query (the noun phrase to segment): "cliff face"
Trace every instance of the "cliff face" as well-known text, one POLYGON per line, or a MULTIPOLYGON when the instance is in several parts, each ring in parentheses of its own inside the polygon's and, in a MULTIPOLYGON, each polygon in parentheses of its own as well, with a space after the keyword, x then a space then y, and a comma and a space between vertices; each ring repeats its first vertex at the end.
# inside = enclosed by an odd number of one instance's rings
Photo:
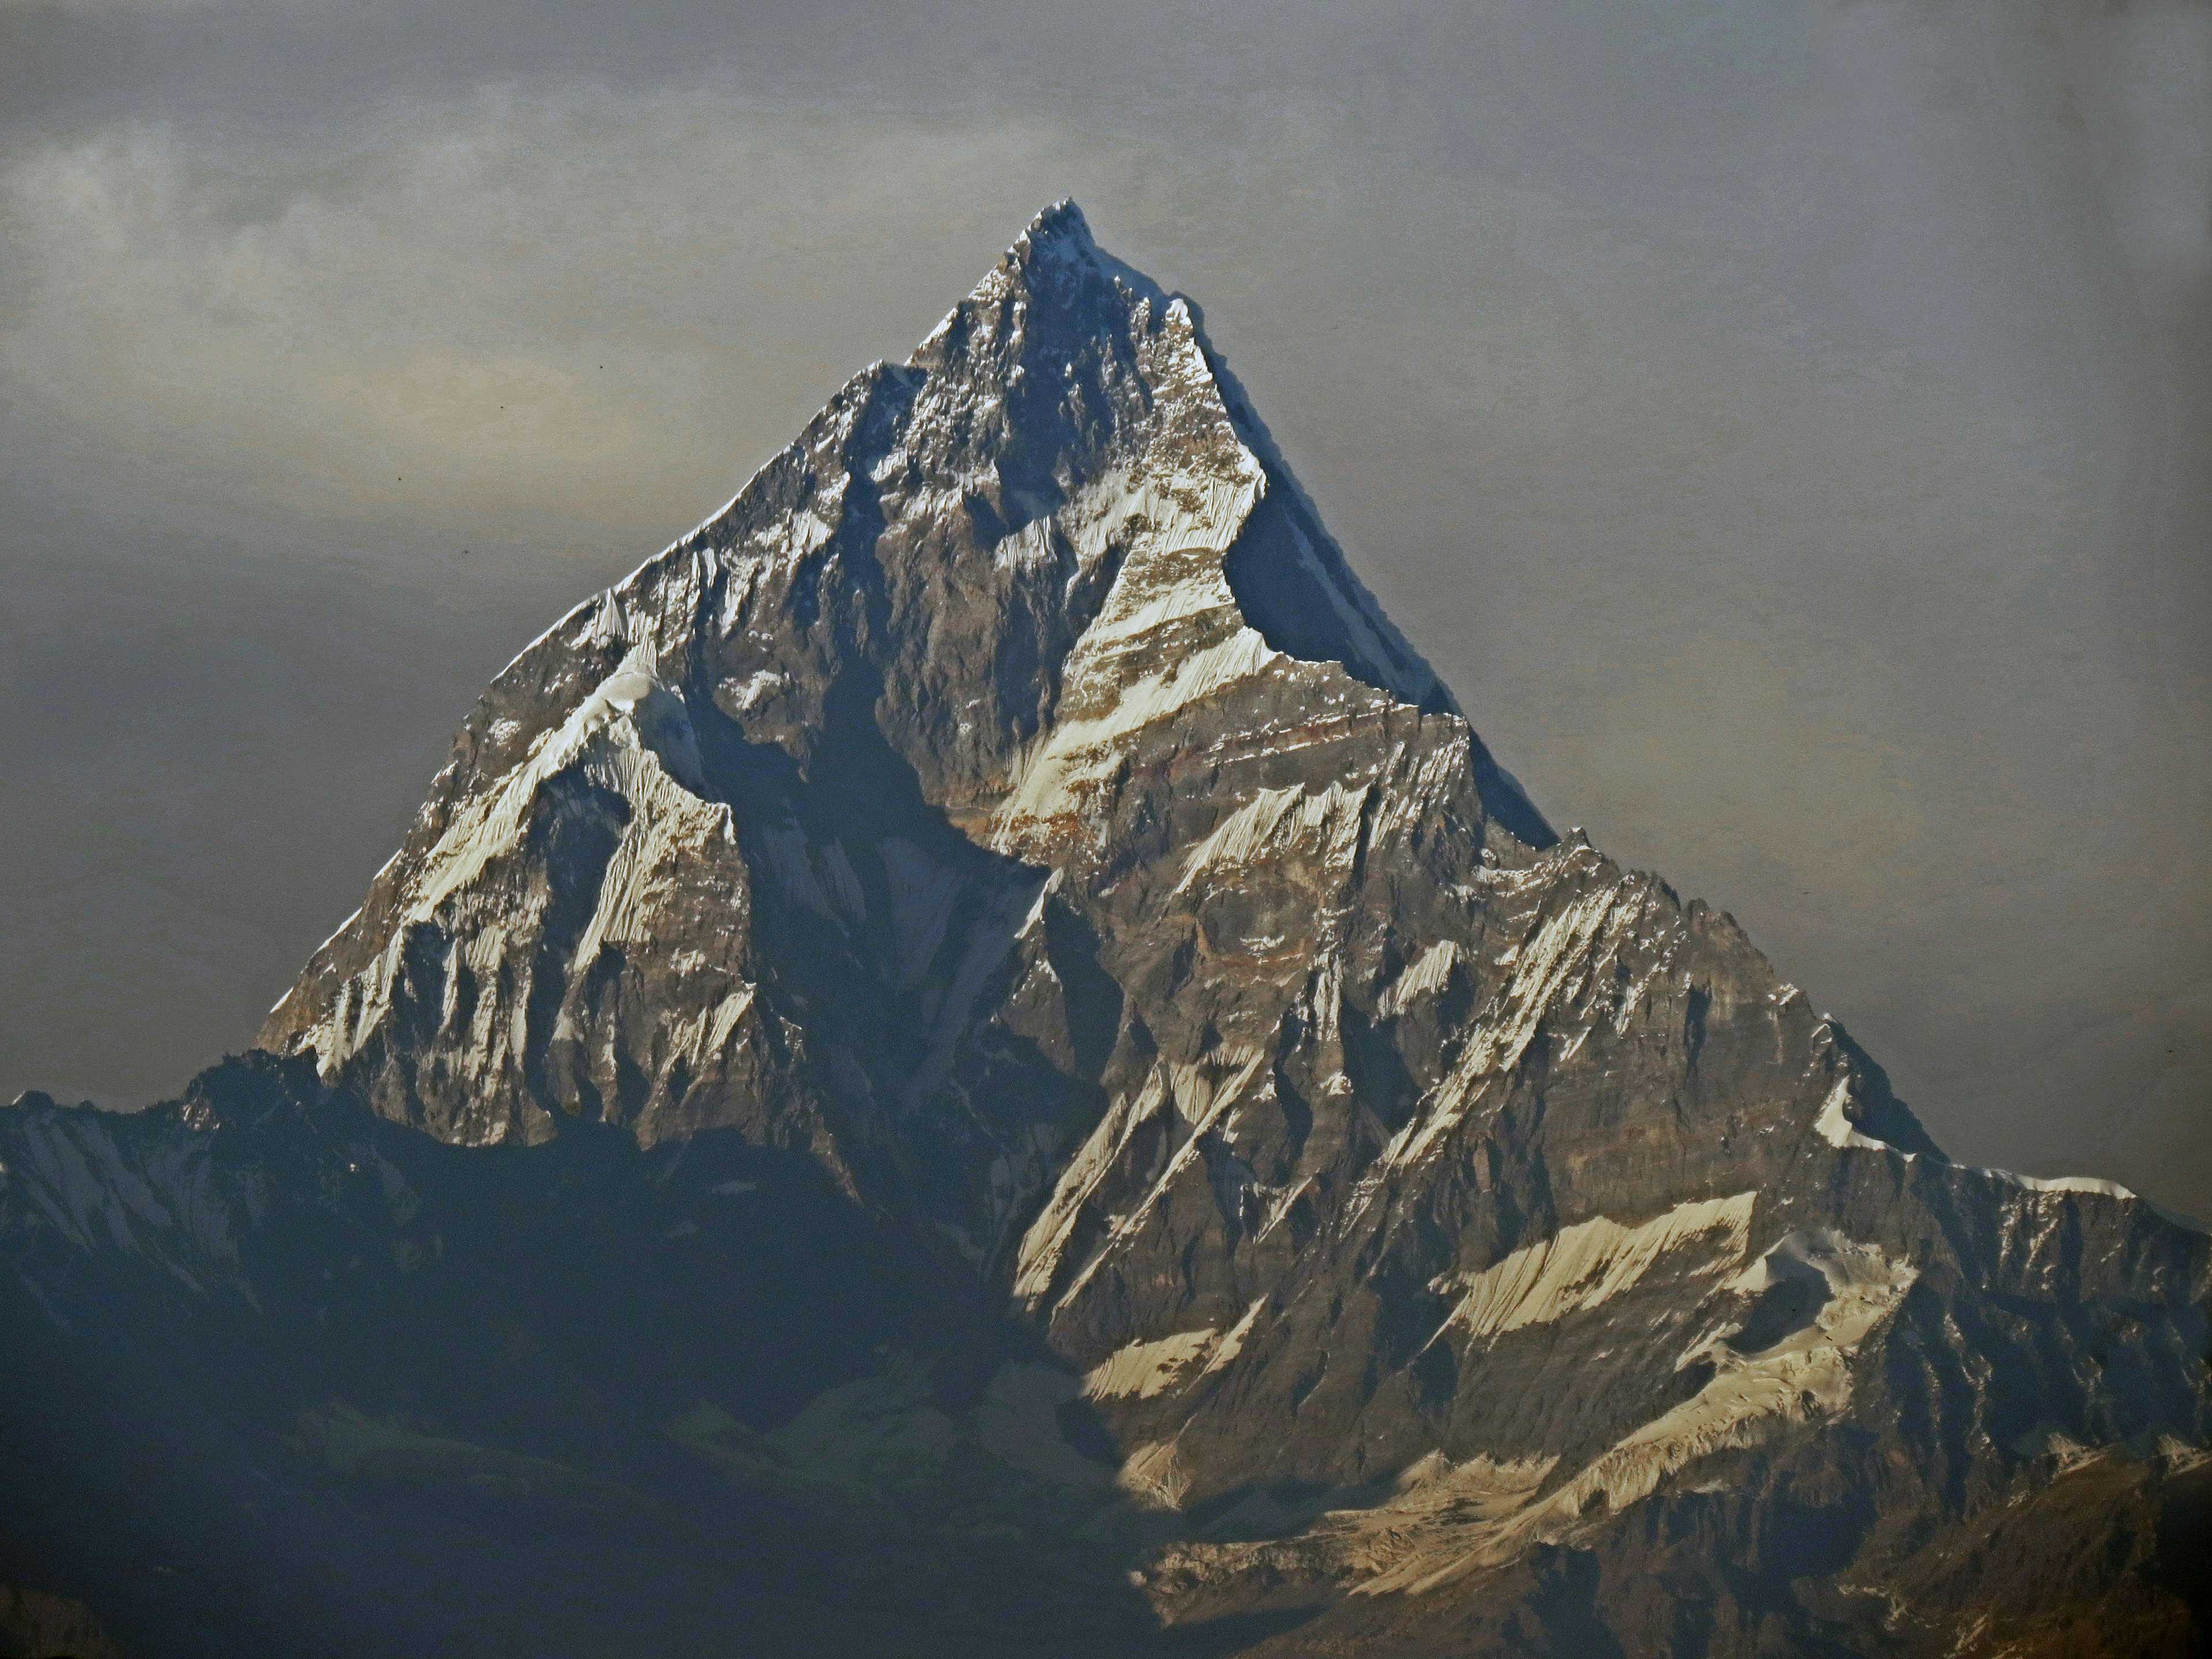
MULTIPOLYGON (((1117 1543, 1149 1617, 1276 1652, 1996 1653, 2189 1651, 2197 1614, 2169 1559, 2208 1439, 2206 1240, 2104 1182, 2038 1183, 1948 1164, 1849 1038, 1776 975, 1730 920, 1549 830, 1347 568, 1183 302, 1110 258, 1070 204, 1050 209, 905 364, 865 371, 714 518, 528 646, 487 690, 403 846, 267 1022, 296 1135, 352 1106, 455 1145, 453 1170, 549 1168, 562 1146, 621 1145, 658 1191, 684 1194, 713 1158, 771 1159, 841 1242, 828 1256, 875 1313, 857 1350, 801 1340, 836 1310, 808 1297, 773 1331, 712 1310, 714 1275, 685 1255, 686 1299, 646 1347, 718 1351, 734 1329, 876 1381, 892 1440, 958 1446, 1060 1493, 1023 1524, 1117 1543)), ((182 1107, 72 1200, 59 1152, 99 1127, 45 1105, 0 1119, 8 1237, 151 1261, 143 1218, 104 1236, 83 1207, 142 1183, 168 1215, 212 1131, 182 1107)), ((740 1490, 809 1480, 835 1434, 799 1434, 774 1480, 723 1431, 790 1433, 799 1403, 693 1357, 646 1392, 740 1490)), ((217 1245, 263 1226, 247 1175, 168 1265, 204 1295, 217 1245)), ((404 1182, 362 1249, 417 1284, 392 1243, 404 1182)), ((407 1291, 357 1317, 416 1331, 407 1291)), ((289 1296, 234 1268, 235 1293, 268 1307, 289 1296)), ((884 1501, 874 1474, 841 1486, 859 1512, 884 1501)))

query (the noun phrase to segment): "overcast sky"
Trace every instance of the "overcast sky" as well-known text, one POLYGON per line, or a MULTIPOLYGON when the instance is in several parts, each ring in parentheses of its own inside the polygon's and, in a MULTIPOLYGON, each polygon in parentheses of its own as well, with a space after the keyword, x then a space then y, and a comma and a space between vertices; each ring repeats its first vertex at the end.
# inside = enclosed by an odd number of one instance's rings
POLYGON ((1407 0, 1361 3, 544 4, 542 0, 0 0, 0 1086, 141 1104, 239 1045, 394 845, 481 684, 554 616, 699 520, 861 364, 905 355, 1045 200, 1074 194, 1105 246, 1202 305, 1209 328, 1363 574, 1553 822, 1737 915, 1785 975, 1846 1022, 1954 1156, 2042 1173, 2094 1172, 2212 1215, 2212 8, 2096 0, 1407 0))

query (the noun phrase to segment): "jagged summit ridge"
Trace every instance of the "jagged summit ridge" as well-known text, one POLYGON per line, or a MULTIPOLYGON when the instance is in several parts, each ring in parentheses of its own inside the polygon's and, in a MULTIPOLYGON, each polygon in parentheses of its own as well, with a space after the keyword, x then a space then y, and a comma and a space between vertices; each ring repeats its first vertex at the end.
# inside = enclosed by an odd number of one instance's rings
POLYGON ((1042 266, 1087 266, 1121 279, 1127 286, 1146 299, 1164 303, 1168 296, 1148 278, 1107 254, 1097 246, 1085 216, 1073 198, 1061 198, 1041 209, 1006 251, 1001 262, 1007 268, 1027 274, 1042 266))

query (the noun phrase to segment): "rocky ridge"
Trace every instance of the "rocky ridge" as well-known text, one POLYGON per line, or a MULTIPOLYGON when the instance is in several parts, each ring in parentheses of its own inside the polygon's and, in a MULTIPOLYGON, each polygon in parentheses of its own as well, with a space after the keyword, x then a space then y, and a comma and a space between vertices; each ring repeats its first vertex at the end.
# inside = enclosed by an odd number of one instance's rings
MULTIPOLYGON (((2169 1559, 2208 1473, 2207 1240, 2106 1182, 2037 1182, 1949 1164, 1848 1036, 1778 978, 1731 920, 1550 830, 1354 577, 1184 301, 1110 258, 1066 203, 1049 210, 904 364, 866 370, 714 518, 530 644, 488 688, 404 844, 264 1027, 301 1133, 346 1108, 508 1161, 613 1141, 658 1173, 715 1146, 821 1181, 805 1214, 842 1217, 831 1261, 882 1308, 862 1352, 823 1350, 884 1395, 886 1443, 956 1445, 1061 1493, 1066 1536, 1118 1540, 1147 1616, 1255 1652, 1997 1653, 2191 1651, 2204 1604, 2169 1559), (1954 1565, 1967 1538, 2002 1538, 2048 1609, 1954 1565), (2138 1516, 2126 1549, 2069 1494, 2088 1482, 2138 1516)), ((202 1295, 260 1223, 246 1197, 199 1201, 192 1112, 181 1108, 128 1170, 60 1176, 68 1113, 43 1104, 1 1122, 0 1224, 85 1255, 123 1249, 202 1295)), ((801 1404, 695 1360, 641 1412, 714 1428, 671 1436, 747 1491, 774 1490, 829 1440, 757 1451, 801 1404)), ((702 1287, 654 1341, 712 1320, 702 1287)))

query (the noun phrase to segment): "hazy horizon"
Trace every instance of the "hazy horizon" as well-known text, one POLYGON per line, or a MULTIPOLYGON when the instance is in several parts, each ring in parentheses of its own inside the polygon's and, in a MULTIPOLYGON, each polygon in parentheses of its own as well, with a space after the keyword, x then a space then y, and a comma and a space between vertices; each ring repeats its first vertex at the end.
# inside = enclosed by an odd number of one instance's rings
POLYGON ((1783 974, 1849 1026, 1954 1158, 2045 1174, 2090 1172, 2211 1215, 2212 970, 2202 832, 2211 802, 2212 9, 1810 3, 1402 5, 1345 19, 1297 4, 1150 5, 1109 15, 846 4, 808 11, 651 4, 611 22, 580 7, 103 0, 0 13, 0 429, 5 447, 6 854, 0 858, 0 1088, 142 1104, 242 1043, 398 841, 481 684, 554 617, 700 520, 864 362, 904 356, 1045 201, 1073 195, 1105 247, 1201 306, 1209 331, 1362 576, 1553 823, 1736 915, 1783 974))

